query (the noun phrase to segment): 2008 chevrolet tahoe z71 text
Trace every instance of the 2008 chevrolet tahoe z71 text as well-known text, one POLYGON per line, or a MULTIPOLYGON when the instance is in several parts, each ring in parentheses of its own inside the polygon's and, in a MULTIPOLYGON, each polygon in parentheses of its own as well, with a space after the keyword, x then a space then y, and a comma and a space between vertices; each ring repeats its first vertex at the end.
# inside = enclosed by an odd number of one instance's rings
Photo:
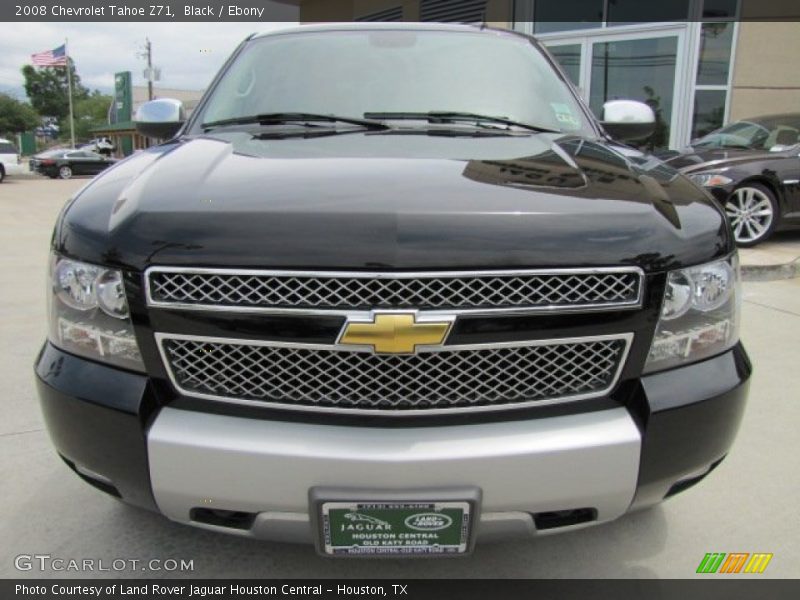
POLYGON ((597 122, 547 53, 529 36, 468 26, 371 24, 307 26, 249 38, 234 53, 188 121, 177 101, 157 100, 138 110, 141 131, 170 141, 136 154, 94 179, 65 206, 54 231, 49 289, 50 333, 35 367, 43 411, 56 450, 81 478, 126 502, 161 512, 174 521, 245 536, 315 543, 320 552, 337 555, 469 553, 476 540, 538 535, 606 522, 680 492, 706 476, 727 455, 744 409, 751 366, 738 337, 738 267, 734 244, 724 214, 704 192, 664 163, 611 140, 645 136, 654 123, 650 107, 623 99, 606 104, 604 123, 597 122))

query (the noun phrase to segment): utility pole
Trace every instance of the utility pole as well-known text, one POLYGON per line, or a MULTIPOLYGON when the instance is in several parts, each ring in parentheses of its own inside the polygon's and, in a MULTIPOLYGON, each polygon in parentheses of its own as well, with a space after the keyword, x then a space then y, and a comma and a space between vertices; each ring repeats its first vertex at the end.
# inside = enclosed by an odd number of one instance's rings
POLYGON ((154 75, 153 77, 152 56, 152 46, 149 38, 146 38, 145 50, 147 63, 148 81, 148 100, 153 100, 153 83, 154 75))

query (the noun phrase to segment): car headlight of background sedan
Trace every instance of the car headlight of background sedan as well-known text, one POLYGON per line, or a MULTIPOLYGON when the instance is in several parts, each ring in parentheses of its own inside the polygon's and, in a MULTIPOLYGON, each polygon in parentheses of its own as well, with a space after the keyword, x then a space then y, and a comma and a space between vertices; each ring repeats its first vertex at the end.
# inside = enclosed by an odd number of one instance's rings
POLYGON ((688 175, 689 179, 701 187, 715 187, 724 186, 733 183, 733 179, 720 173, 699 173, 688 175))
POLYGON ((145 371, 135 337, 124 290, 122 275, 120 271, 52 255, 50 264, 48 301, 49 307, 49 340, 56 346, 68 352, 113 365, 138 371, 145 371))
POLYGON ((666 288, 660 316, 645 368, 645 372, 657 371, 701 360, 718 354, 730 348, 737 343, 739 335, 739 318, 741 297, 738 259, 735 255, 730 258, 694 267, 672 271, 668 275, 666 288))

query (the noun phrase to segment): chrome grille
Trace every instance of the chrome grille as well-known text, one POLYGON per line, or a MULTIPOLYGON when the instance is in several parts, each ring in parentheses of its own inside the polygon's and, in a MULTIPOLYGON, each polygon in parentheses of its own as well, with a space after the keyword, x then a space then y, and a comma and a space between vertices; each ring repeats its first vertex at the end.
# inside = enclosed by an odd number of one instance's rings
POLYGON ((271 271, 236 271, 209 269, 151 268, 147 276, 148 300, 151 305, 190 308, 212 307, 233 310, 339 310, 402 309, 476 311, 484 310, 547 309, 581 309, 640 306, 642 292, 642 272, 635 268, 615 268, 591 270, 504 271, 461 273, 328 273, 271 271))
POLYGON ((607 394, 615 384, 630 344, 630 335, 608 336, 583 340, 559 340, 498 347, 456 346, 410 355, 382 355, 317 347, 158 334, 161 351, 174 385, 184 394, 234 402, 265 404, 281 408, 390 413, 399 414, 467 409, 485 410, 580 399, 607 394))

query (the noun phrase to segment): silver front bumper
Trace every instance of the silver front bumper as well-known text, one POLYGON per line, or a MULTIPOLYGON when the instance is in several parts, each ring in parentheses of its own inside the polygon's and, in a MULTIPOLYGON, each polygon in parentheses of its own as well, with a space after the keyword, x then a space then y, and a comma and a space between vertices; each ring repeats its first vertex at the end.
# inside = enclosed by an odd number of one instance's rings
POLYGON ((614 519, 627 512, 636 488, 642 437, 625 408, 534 420, 436 427, 360 427, 265 421, 165 408, 160 412, 148 433, 148 453, 153 492, 159 508, 171 520, 237 534, 284 541, 313 542, 309 513, 309 488, 326 487, 383 490, 394 495, 405 490, 433 490, 458 487, 479 487, 482 491, 482 512, 478 532, 479 540, 537 533, 531 514, 589 507, 597 510, 597 523, 614 519), (259 513, 251 529, 238 530, 197 523, 189 517, 192 507, 259 513))

